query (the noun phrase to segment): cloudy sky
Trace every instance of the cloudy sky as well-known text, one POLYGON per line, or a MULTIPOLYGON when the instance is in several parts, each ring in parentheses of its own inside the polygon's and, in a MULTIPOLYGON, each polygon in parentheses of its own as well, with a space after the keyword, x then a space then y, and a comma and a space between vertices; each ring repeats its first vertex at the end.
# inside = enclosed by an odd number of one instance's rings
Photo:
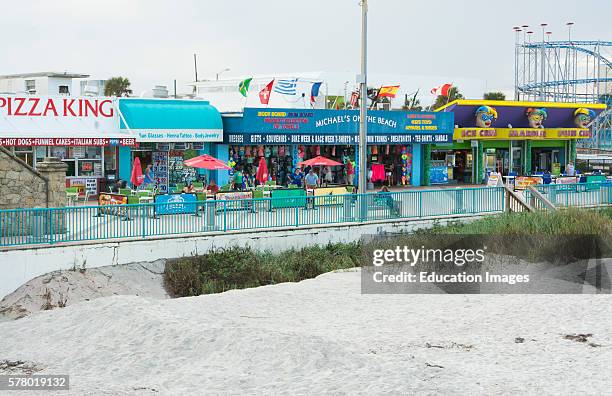
MULTIPOLYGON (((193 52, 198 53, 199 78, 214 78, 215 72, 228 67, 227 77, 255 74, 319 71, 356 74, 359 70, 360 38, 360 9, 358 0, 91 0, 2 0, 0 10, 1 53, 0 74, 41 71, 68 71, 86 73, 98 78, 120 75, 129 77, 136 94, 158 84, 172 86, 172 79, 178 79, 179 91, 186 91, 186 84, 193 79, 193 52)), ((462 77, 484 81, 487 90, 513 91, 513 25, 525 24, 535 26, 547 21, 556 39, 567 38, 566 21, 576 22, 572 38, 612 40, 612 1, 606 0, 507 0, 503 1, 441 0, 370 0, 369 27, 369 72, 373 75, 434 75, 451 80, 462 77)))

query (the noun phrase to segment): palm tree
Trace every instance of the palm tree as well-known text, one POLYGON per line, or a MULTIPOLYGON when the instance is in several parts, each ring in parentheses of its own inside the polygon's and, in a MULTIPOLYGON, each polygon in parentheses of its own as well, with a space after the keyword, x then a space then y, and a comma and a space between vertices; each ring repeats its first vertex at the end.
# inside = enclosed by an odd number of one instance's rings
POLYGON ((431 107, 431 110, 435 110, 455 100, 464 99, 464 97, 459 91, 458 87, 451 87, 448 92, 448 96, 438 95, 434 103, 431 107))
POLYGON ((500 92, 488 92, 484 94, 483 99, 486 100, 490 100, 505 101, 506 99, 506 97, 504 93, 500 92))
POLYGON ((105 85, 104 94, 106 96, 115 96, 119 97, 124 96, 128 96, 132 94, 132 90, 130 88, 130 82, 128 78, 122 77, 112 77, 106 81, 105 85))

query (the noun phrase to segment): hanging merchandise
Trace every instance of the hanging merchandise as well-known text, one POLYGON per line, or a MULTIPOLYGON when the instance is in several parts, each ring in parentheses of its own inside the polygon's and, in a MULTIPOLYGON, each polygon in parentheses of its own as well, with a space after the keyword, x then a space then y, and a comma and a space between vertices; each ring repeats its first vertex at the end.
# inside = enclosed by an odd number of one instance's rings
POLYGON ((245 151, 245 156, 247 157, 251 157, 251 148, 250 146, 246 146, 245 151))
POLYGON ((372 146, 371 154, 373 155, 377 155, 378 153, 378 148, 375 144, 374 146, 372 146))
POLYGON ((272 145, 272 155, 273 157, 277 157, 278 155, 278 146, 274 145, 273 147, 272 145))
POLYGON ((240 146, 238 151, 239 155, 240 158, 241 156, 241 158, 245 156, 245 148, 244 146, 240 146))
POLYGON ((316 156, 320 156, 321 152, 320 154, 320 146, 315 146, 315 152, 316 156))
POLYGON ((401 179, 402 185, 409 184, 410 180, 410 176, 412 164, 412 155, 409 151, 408 147, 404 146, 402 149, 401 159, 402 161, 402 170, 401 179))
POLYGON ((264 155, 264 148, 261 144, 260 146, 258 146, 257 154, 259 157, 263 157, 264 155))
POLYGON ((285 155, 285 146, 280 146, 278 150, 278 156, 280 157, 284 157, 285 155))
POLYGON ((299 146, 298 151, 298 157, 301 161, 303 159, 305 154, 304 151, 304 146, 299 146))
POLYGON ((389 155, 390 151, 390 145, 386 145, 385 152, 386 155, 389 155))
POLYGON ((332 152, 331 156, 334 157, 336 156, 336 146, 333 146, 332 148, 332 152))
POLYGON ((371 180, 372 182, 383 181, 385 180, 385 169, 383 164, 372 164, 372 173, 371 180))
POLYGON ((269 158, 271 154, 271 151, 269 146, 266 146, 264 151, 266 159, 267 158, 269 158))

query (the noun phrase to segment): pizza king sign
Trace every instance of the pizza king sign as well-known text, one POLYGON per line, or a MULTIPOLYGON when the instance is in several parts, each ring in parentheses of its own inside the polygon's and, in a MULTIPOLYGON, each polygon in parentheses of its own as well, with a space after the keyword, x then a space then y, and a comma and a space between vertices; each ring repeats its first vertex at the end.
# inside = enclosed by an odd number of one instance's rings
POLYGON ((97 98, 63 97, 49 97, 0 95, 0 139, 7 138, 78 138, 120 139, 133 137, 129 131, 120 129, 119 118, 117 112, 117 99, 102 97, 97 98))

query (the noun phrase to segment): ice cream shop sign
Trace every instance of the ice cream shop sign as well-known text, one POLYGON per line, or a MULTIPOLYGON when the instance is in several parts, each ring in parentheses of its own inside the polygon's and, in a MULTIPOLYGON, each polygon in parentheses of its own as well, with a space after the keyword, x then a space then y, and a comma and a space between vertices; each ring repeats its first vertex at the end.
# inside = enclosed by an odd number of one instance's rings
POLYGON ((128 132, 119 128, 119 120, 116 99, 112 98, 45 97, 31 96, 8 96, 0 96, 0 145, 54 145, 55 141, 63 145, 96 145, 118 144, 127 145, 133 144, 133 136, 128 132))

